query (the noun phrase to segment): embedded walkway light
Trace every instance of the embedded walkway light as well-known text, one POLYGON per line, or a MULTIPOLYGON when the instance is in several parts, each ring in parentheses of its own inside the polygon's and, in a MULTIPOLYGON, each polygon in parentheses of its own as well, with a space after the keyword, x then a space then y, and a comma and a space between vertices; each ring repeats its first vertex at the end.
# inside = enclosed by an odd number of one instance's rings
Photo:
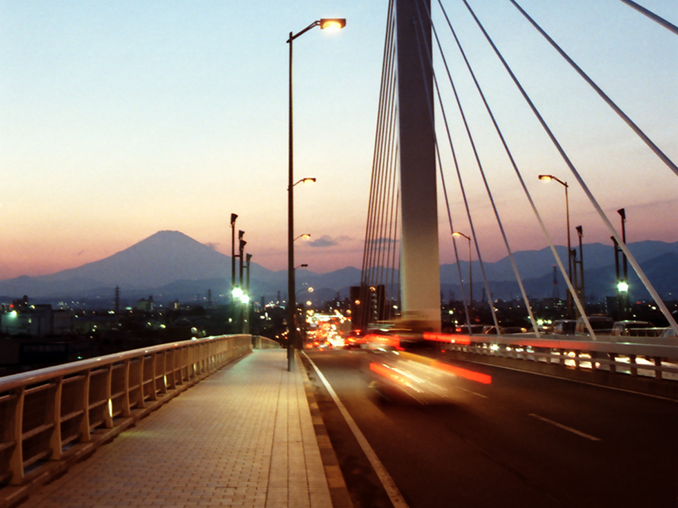
MULTIPOLYGON (((569 209, 568 184, 565 182, 552 175, 539 175, 538 178, 543 181, 549 181, 554 180, 564 186, 565 190, 566 219, 567 237, 568 265, 568 277, 572 283, 573 272, 572 274, 573 268, 571 252, 570 220, 569 209)), ((573 300, 571 292, 568 287, 567 294, 568 317, 573 318, 572 312, 573 300)))
POLYGON ((293 189, 295 184, 293 166, 293 48, 293 41, 306 32, 317 26, 323 29, 340 29, 346 26, 346 20, 342 18, 323 18, 313 22, 298 33, 289 32, 289 37, 286 41, 289 45, 289 113, 288 136, 289 143, 288 152, 288 301, 288 343, 287 354, 289 371, 294 371, 294 349, 296 345, 296 318, 294 254, 294 198, 293 189))

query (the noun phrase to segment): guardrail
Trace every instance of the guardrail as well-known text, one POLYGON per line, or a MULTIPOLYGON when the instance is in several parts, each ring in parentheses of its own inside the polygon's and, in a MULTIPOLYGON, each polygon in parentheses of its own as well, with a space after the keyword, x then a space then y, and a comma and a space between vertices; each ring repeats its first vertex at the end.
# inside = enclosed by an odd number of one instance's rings
POLYGON ((576 369, 604 370, 614 373, 628 374, 633 377, 648 374, 658 380, 666 379, 678 380, 678 339, 673 338, 661 339, 654 337, 598 336, 595 341, 584 335, 543 335, 540 339, 526 334, 498 335, 463 335, 452 334, 446 336, 449 340, 448 349, 463 352, 499 357, 572 366, 576 369))
POLYGON ((252 339, 253 349, 281 349, 282 346, 277 342, 271 339, 253 334, 252 339))
MULTIPOLYGON (((234 335, 185 341, 146 348, 61 365, 0 378, 0 484, 11 490, 13 486, 25 484, 43 475, 43 482, 66 468, 100 444, 112 438, 157 407, 227 363, 251 351, 252 339, 250 335, 234 335)), ((10 505, 6 494, 0 506, 10 505)))

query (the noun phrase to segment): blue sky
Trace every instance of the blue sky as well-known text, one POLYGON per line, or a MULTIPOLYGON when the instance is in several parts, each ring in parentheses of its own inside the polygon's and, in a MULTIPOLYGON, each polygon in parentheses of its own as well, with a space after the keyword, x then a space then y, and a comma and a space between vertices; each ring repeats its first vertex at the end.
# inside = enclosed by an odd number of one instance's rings
MULTIPOLYGON (((230 253, 229 215, 236 212, 255 261, 273 270, 286 265, 288 32, 297 32, 319 17, 347 17, 347 28, 333 35, 315 28, 295 41, 295 175, 318 177, 318 183, 295 191, 297 232, 312 234, 311 242, 298 245, 297 260, 320 272, 361 263, 388 2, 335 1, 243 2, 205 1, 0 1, 0 173, 2 177, 0 278, 47 273, 107 257, 162 229, 180 231, 223 252, 230 253)), ((539 39, 506 0, 486 0, 472 4, 565 143, 607 211, 626 206, 633 240, 678 241, 676 179, 539 39)), ((523 0, 522 4, 674 161, 678 160, 678 65, 678 37, 616 0, 577 2, 523 0)), ((546 172, 568 176, 514 90, 509 86, 457 0, 445 3, 477 63, 489 95, 519 154, 556 241, 561 244, 563 205, 559 189, 546 189, 533 175, 546 172)), ((450 51, 479 136, 487 139, 482 157, 493 170, 493 184, 506 190, 500 200, 515 250, 545 247, 545 239, 531 231, 534 224, 478 109, 456 55, 450 51)), ((487 260, 504 257, 482 189, 469 183, 484 236, 481 247, 487 260)), ((574 224, 585 224, 586 241, 608 241, 608 236, 577 189, 570 190, 574 224)), ((643 5, 678 24, 678 4, 672 0, 643 0, 643 5)), ((441 209, 441 260, 453 262, 445 216, 441 209)), ((451 182, 457 229, 465 230, 465 216, 451 182)), ((460 153, 470 183, 477 172, 460 142, 460 153)))

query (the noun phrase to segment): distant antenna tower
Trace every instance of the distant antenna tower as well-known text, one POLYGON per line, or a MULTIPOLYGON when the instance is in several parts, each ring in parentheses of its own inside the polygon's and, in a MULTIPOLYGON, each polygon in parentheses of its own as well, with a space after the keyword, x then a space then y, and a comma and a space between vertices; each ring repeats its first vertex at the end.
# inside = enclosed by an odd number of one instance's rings
POLYGON ((207 294, 207 308, 210 309, 211 309, 212 305, 212 293, 211 289, 208 289, 207 294))
POLYGON ((116 314, 119 313, 120 307, 120 290, 119 286, 116 286, 115 290, 114 311, 116 314))
POLYGON ((553 265, 553 283, 552 298, 555 299, 559 299, 558 283, 557 276, 557 269, 556 265, 553 265))

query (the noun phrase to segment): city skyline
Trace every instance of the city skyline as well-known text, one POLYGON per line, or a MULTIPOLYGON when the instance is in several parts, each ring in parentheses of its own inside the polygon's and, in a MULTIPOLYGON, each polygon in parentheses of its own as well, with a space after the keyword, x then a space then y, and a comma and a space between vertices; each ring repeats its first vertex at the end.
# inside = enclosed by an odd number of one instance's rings
MULTIPOLYGON (((387 2, 367 6, 360 2, 299 1, 272 7, 261 1, 229 6, 218 2, 174 2, 164 5, 123 2, 107 5, 76 1, 51 4, 37 1, 0 3, 0 110, 0 169, 4 177, 0 211, 3 222, 0 279, 51 273, 108 257, 161 230, 178 230, 230 256, 230 213, 238 213, 237 229, 243 229, 254 261, 272 270, 284 269, 286 262, 287 98, 288 34, 321 17, 345 16, 347 28, 333 35, 314 30, 295 43, 295 169, 297 177, 317 177, 317 184, 295 191, 297 233, 311 233, 308 243, 297 242, 296 259, 318 273, 361 264, 379 91, 387 2)), ((536 44, 535 33, 506 1, 473 5, 547 116, 611 219, 618 208, 626 208, 628 241, 677 241, 678 183, 675 177, 544 43, 536 44)), ((678 103, 677 80, 678 42, 673 34, 616 0, 597 0, 586 7, 547 5, 525 0, 523 5, 675 163, 678 159, 678 103)), ((609 235, 516 96, 499 74, 487 92, 508 132, 509 142, 518 147, 528 185, 556 245, 565 244, 563 189, 537 181, 536 174, 551 173, 569 182, 572 226, 583 224, 586 243, 609 242, 609 235)), ((494 172, 491 184, 505 190, 499 201, 513 250, 534 250, 547 246, 505 167, 506 163, 485 127, 478 123, 479 134, 488 140, 481 157, 494 172)), ((484 260, 494 261, 506 255, 480 186, 471 190, 484 260)), ((471 47, 485 82, 497 69, 468 23, 459 34, 471 47)), ((443 161, 457 230, 468 232, 449 164, 443 161)), ((441 263, 454 263, 444 209, 440 208, 441 263)), ((658 0, 642 5, 678 24, 676 4, 658 0)), ((468 17, 456 2, 444 2, 460 20, 468 17)), ((474 170, 462 148, 459 155, 471 179, 474 170)), ((470 90, 461 77, 462 94, 470 90)))

